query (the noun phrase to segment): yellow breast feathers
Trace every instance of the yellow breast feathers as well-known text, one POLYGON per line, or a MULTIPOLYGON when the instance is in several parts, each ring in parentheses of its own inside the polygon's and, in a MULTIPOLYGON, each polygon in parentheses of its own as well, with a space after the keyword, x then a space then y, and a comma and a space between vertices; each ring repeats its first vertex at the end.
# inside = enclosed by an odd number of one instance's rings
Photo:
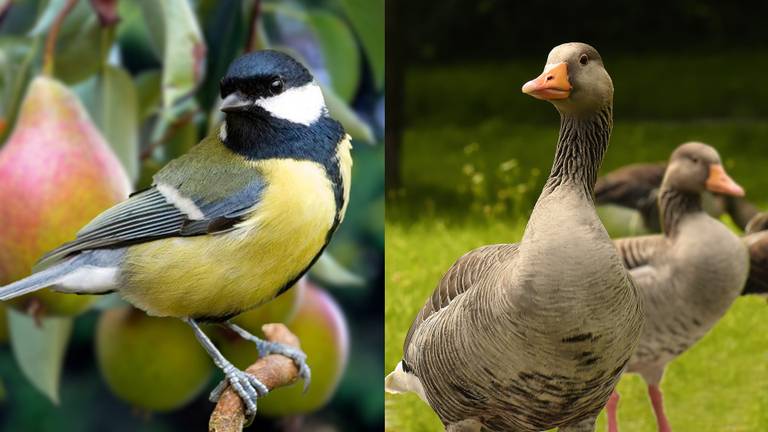
MULTIPOLYGON (((316 162, 287 159, 270 159, 251 162, 262 175, 266 186, 259 201, 246 218, 232 230, 223 233, 193 237, 170 238, 133 246, 126 252, 126 273, 121 293, 125 298, 153 315, 182 317, 226 316, 242 312, 272 299, 282 287, 305 269, 324 245, 337 214, 332 185, 323 167, 316 162)), ((338 148, 346 205, 349 187, 351 163, 348 143, 338 148)))

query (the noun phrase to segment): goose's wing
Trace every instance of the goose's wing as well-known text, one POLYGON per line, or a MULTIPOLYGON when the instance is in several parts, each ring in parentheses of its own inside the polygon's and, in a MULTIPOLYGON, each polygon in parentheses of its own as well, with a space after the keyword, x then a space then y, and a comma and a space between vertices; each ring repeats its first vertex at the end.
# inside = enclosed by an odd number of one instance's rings
POLYGON ((597 180, 595 188, 595 198, 597 204, 614 204, 642 211, 649 203, 653 203, 655 198, 655 192, 661 185, 666 167, 666 163, 649 163, 645 164, 632 164, 610 172, 597 180))
POLYGON ((748 278, 744 289, 741 295, 754 294, 768 294, 768 230, 747 235, 743 239, 747 245, 750 258, 750 269, 748 278))
POLYGON ((432 294, 414 320, 407 334, 404 344, 404 352, 406 352, 412 338, 419 326, 431 316, 447 306, 458 297, 472 289, 483 274, 492 267, 501 262, 508 262, 516 258, 519 244, 498 244, 485 246, 471 251, 459 258, 445 274, 432 294))
POLYGON ((654 257, 661 252, 666 245, 666 239, 661 235, 649 235, 645 236, 629 237, 614 240, 614 244, 625 266, 628 270, 632 270, 642 266, 647 266, 654 257))
POLYGON ((746 233, 749 234, 759 233, 761 231, 768 230, 768 212, 758 212, 751 218, 744 228, 746 233))

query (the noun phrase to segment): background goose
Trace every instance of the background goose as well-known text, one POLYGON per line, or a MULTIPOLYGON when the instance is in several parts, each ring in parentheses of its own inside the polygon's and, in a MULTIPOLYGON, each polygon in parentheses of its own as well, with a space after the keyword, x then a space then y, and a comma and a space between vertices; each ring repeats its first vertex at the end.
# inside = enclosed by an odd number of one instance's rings
POLYGON ((750 269, 748 278, 742 294, 748 295, 753 294, 757 294, 764 295, 768 294, 768 212, 762 212, 753 217, 748 224, 746 228, 746 234, 743 239, 748 248, 750 259, 750 269))
MULTIPOLYGON (((741 197, 744 192, 723 170, 718 153, 712 147, 699 143, 686 143, 677 148, 671 157, 659 194, 659 206, 662 214, 663 234, 622 239, 616 241, 616 246, 645 300, 647 322, 639 345, 629 362, 628 371, 640 374, 648 385, 648 391, 657 420, 659 431, 667 432, 671 429, 663 409, 662 395, 659 386, 666 365, 689 348, 708 332, 725 313, 741 291, 747 276, 748 258, 746 249, 741 240, 724 225, 711 217, 702 209, 701 194, 705 191, 741 197)), ((607 407, 610 432, 617 431, 617 410, 618 394, 613 395, 607 407)))
MULTIPOLYGON (((605 176, 598 178, 595 188, 595 198, 598 205, 612 204, 636 210, 640 213, 645 228, 651 232, 661 232, 657 197, 667 165, 664 161, 657 163, 640 163, 628 165, 609 172, 605 176)), ((728 213, 734 223, 743 230, 747 230, 747 224, 760 213, 757 207, 742 197, 736 197, 725 195, 704 193, 704 208, 711 216, 718 217, 724 213, 728 213)))
POLYGON ((466 254, 451 267, 414 321, 404 343, 404 358, 385 381, 388 392, 412 391, 420 395, 437 414, 449 431, 539 431, 557 427, 564 431, 593 431, 595 414, 601 410, 617 382, 640 336, 644 316, 640 297, 596 213, 592 197, 596 176, 609 140, 612 123, 613 85, 596 50, 582 43, 568 43, 551 50, 542 76, 523 85, 523 91, 537 98, 551 101, 561 114, 561 126, 553 168, 532 213, 520 244, 489 245, 466 254))

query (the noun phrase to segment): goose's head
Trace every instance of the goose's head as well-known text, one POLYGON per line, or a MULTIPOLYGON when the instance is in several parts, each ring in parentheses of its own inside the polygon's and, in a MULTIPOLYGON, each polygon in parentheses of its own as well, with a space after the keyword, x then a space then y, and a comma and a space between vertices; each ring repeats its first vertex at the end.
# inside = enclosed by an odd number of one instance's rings
POLYGON ((613 85, 610 77, 605 69, 600 55, 592 46, 582 43, 573 42, 560 45, 552 49, 548 57, 544 70, 540 76, 524 84, 522 88, 523 92, 536 98, 551 101, 561 113, 577 115, 589 115, 611 105, 613 100, 613 85))
POLYGON ((691 194, 699 194, 705 191, 726 195, 737 196, 744 196, 744 189, 730 178, 723 167, 718 152, 711 146, 698 142, 689 142, 681 145, 672 153, 663 182, 664 187, 691 194))

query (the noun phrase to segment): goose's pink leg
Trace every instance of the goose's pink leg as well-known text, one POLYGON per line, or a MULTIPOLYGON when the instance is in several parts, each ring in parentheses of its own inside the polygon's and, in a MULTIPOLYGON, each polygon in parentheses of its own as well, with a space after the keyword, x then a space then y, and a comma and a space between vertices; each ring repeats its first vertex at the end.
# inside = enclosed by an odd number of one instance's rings
POLYGON ((618 421, 617 412, 618 404, 620 397, 618 393, 615 390, 611 395, 606 405, 607 422, 608 426, 608 432, 618 432, 618 421))
POLYGON ((664 412, 662 393, 658 385, 648 385, 648 391, 652 406, 657 420, 658 430, 660 432, 671 432, 671 428, 664 412))

